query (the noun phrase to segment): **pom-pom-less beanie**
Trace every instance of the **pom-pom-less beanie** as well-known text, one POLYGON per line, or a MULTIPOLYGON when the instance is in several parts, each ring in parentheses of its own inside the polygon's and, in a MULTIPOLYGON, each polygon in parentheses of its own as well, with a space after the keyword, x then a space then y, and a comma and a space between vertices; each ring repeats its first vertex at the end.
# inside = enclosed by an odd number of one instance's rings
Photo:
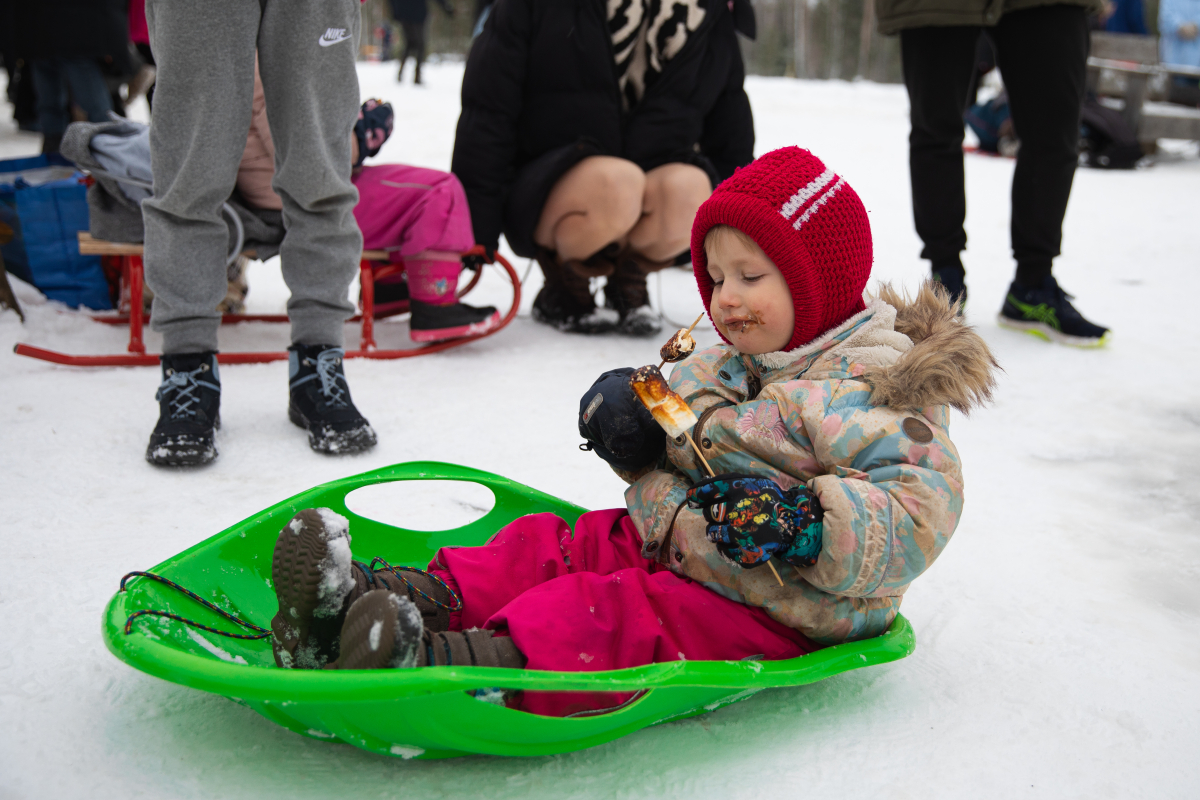
POLYGON ((786 351, 806 344, 865 308, 862 297, 872 266, 872 239, 866 210, 852 187, 808 151, 792 146, 767 153, 722 182, 698 210, 692 229, 691 252, 694 272, 706 309, 710 308, 714 285, 708 273, 704 241, 709 230, 716 225, 729 225, 750 236, 781 271, 789 286, 795 310, 795 329, 786 351))

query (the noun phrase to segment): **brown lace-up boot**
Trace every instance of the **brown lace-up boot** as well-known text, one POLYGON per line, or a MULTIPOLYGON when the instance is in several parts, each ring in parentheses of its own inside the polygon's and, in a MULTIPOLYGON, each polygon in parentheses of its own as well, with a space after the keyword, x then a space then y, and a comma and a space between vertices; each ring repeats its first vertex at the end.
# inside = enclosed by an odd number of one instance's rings
POLYGON ((360 597, 373 590, 382 589, 409 599, 421 617, 424 630, 440 631, 448 629, 450 610, 458 603, 445 585, 424 571, 408 568, 386 568, 378 571, 363 563, 351 559, 348 520, 328 508, 302 510, 282 529, 276 543, 272 563, 272 579, 280 609, 271 622, 273 651, 278 665, 285 668, 321 668, 338 658, 340 634, 348 610, 360 597))
POLYGON ((560 331, 589 334, 598 334, 612 331, 617 321, 617 315, 608 309, 598 308, 590 288, 589 278, 582 273, 578 267, 588 262, 571 262, 565 265, 559 264, 553 252, 539 248, 537 259, 544 276, 545 284, 534 300, 532 314, 536 321, 555 327, 560 331))
POLYGON ((452 665, 523 668, 526 660, 509 637, 497 637, 489 630, 434 632, 424 629, 419 611, 406 597, 390 592, 375 590, 364 595, 350 608, 341 632, 342 653, 336 665, 337 669, 373 669, 452 665))

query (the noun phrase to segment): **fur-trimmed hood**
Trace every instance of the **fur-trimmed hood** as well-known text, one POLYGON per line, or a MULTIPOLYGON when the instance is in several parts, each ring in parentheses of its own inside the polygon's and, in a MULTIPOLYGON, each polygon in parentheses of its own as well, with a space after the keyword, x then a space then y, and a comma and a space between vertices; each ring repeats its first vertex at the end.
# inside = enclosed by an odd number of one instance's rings
POLYGON ((868 303, 867 308, 815 340, 793 350, 745 357, 756 367, 763 384, 794 378, 798 371, 807 379, 819 379, 840 374, 860 376, 872 385, 871 404, 902 409, 917 409, 946 404, 965 414, 990 400, 995 386, 995 370, 1000 368, 984 340, 958 315, 958 306, 938 283, 925 282, 913 298, 885 283, 868 303))
POLYGON ((911 409, 947 404, 965 414, 991 400, 995 385, 995 373, 1000 367, 985 341, 959 314, 959 303, 952 301, 943 287, 927 280, 912 299, 887 284, 880 286, 879 299, 896 309, 894 330, 912 341, 912 347, 892 364, 868 366, 863 376, 873 387, 872 404, 911 409))

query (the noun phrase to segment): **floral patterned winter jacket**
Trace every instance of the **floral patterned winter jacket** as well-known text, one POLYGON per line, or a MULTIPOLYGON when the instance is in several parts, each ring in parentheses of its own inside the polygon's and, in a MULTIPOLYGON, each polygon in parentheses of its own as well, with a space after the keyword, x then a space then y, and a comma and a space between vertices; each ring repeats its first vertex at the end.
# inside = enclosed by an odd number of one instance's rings
POLYGON ((716 473, 740 472, 769 477, 785 489, 803 482, 816 494, 824 511, 822 550, 815 565, 803 569, 775 561, 785 585, 781 588, 768 568, 744 569, 723 558, 706 538, 704 517, 685 506, 685 491, 707 475, 684 437, 670 442, 659 466, 623 476, 634 481, 625 494, 629 512, 643 540, 643 555, 730 598, 763 608, 774 618, 821 643, 830 644, 875 636, 887 630, 911 581, 931 566, 953 535, 963 508, 963 479, 959 456, 948 434, 949 406, 965 411, 990 398, 995 362, 982 338, 964 324, 944 295, 927 284, 911 302, 888 288, 862 312, 811 343, 791 351, 747 356, 724 344, 696 353, 675 368, 669 381, 700 419, 692 435, 716 473))

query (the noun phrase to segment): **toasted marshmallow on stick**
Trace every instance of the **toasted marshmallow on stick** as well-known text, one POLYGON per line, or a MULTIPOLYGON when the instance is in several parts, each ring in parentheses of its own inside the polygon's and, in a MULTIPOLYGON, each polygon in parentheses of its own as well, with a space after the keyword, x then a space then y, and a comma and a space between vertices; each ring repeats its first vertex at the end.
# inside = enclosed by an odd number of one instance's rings
POLYGON ((687 330, 680 328, 660 350, 660 355, 664 363, 675 363, 681 361, 693 353, 697 343, 687 330))
POLYGON ((667 362, 674 363, 684 360, 694 352, 696 344, 691 332, 703 317, 702 312, 688 329, 679 329, 672 337, 660 350, 660 356, 662 360, 659 366, 660 370, 667 362))
POLYGON ((695 415, 681 397, 670 389, 658 368, 649 365, 635 371, 630 381, 631 388, 659 425, 673 438, 688 434, 698 421, 695 415))

